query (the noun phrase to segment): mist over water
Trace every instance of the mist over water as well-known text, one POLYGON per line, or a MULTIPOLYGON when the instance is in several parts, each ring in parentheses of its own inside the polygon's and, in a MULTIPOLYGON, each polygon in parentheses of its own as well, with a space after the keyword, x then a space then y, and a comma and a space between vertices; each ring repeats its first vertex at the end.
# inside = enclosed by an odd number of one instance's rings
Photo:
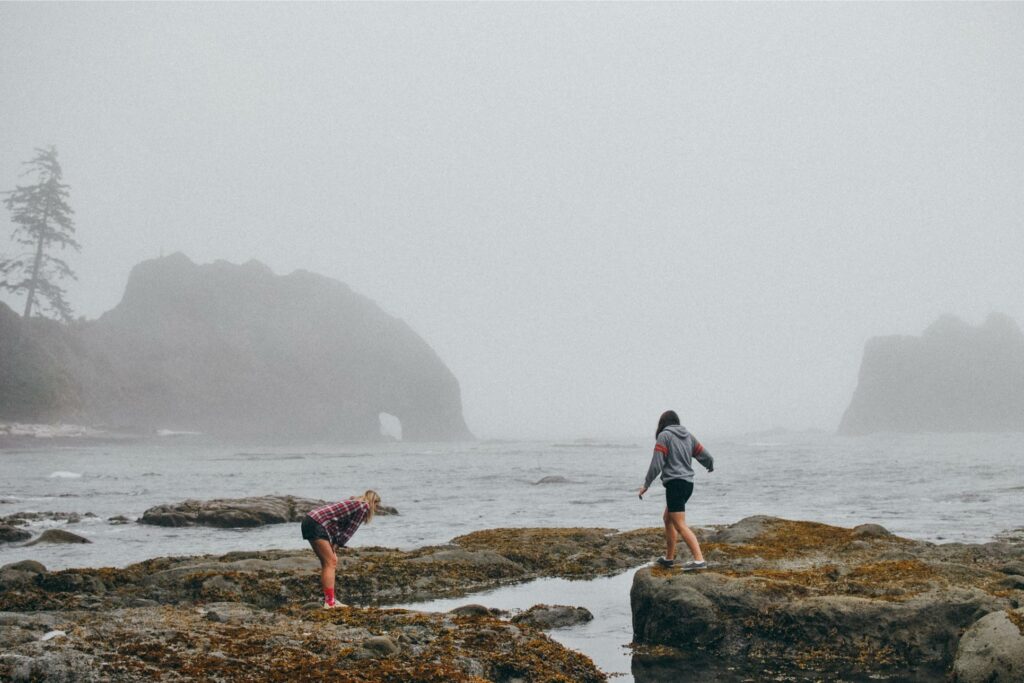
MULTIPOLYGON (((1024 4, 248 3, 90 4, 0 3, 0 193, 25 182, 23 163, 37 147, 57 146, 82 251, 65 255, 78 278, 64 283, 78 322, 64 328, 18 318, 25 296, 1 287, 0 390, 0 426, 79 414, 89 428, 164 436, 101 443, 71 438, 0 448, 0 517, 24 511, 95 513, 66 528, 93 541, 82 545, 0 544, 0 564, 33 558, 51 569, 132 563, 159 556, 305 547, 296 523, 243 530, 109 524, 164 503, 273 494, 339 500, 373 487, 402 514, 362 526, 352 544, 416 548, 477 530, 514 526, 649 527, 661 524, 662 487, 637 500, 658 414, 673 408, 716 458, 713 475, 699 470, 686 521, 696 526, 731 523, 755 513, 849 526, 873 521, 903 536, 935 542, 983 542, 1022 526, 1024 433, 834 435, 846 410, 847 431, 1016 428, 1024 401, 1024 125, 1024 4), (151 272, 181 264, 160 286, 125 292, 133 268, 147 260, 151 272), (986 318, 1001 344, 964 344, 986 318), (919 335, 926 328, 942 332, 931 345, 879 335, 919 335), (338 445, 377 437, 377 414, 389 443, 338 445), (400 439, 470 439, 481 441, 403 444, 400 439), (26 395, 44 417, 23 417, 26 395)), ((597 620, 554 636, 629 680, 629 572, 584 584, 547 579, 469 599, 515 610, 560 595, 591 608, 597 620)), ((18 249, 0 208, 0 266, 18 249)), ((33 533, 62 522, 32 522, 33 533)))
POLYGON ((67 283, 76 312, 95 318, 119 302, 130 268, 142 260, 181 250, 197 262, 261 260, 281 275, 302 268, 344 281, 420 333, 459 378, 469 430, 482 437, 543 438, 633 433, 672 407, 698 432, 734 433, 776 427, 834 429, 851 397, 865 340, 879 334, 917 334, 944 312, 977 323, 994 310, 1023 321, 1024 120, 1024 7, 1018 4, 826 5, 774 4, 317 5, 231 4, 63 5, 6 3, 0 9, 0 190, 13 187, 34 146, 58 145, 84 250, 71 259, 80 281, 67 283))

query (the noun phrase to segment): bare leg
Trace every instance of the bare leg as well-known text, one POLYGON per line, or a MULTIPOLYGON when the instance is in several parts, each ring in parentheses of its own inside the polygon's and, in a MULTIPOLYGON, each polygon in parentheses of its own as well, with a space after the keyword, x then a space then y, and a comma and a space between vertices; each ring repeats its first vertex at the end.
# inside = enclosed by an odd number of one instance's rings
POLYGON ((317 538, 309 541, 321 564, 321 585, 325 592, 327 589, 334 590, 337 561, 337 557, 331 545, 328 541, 317 538))
POLYGON ((667 522, 671 522, 674 529, 685 542, 693 556, 695 561, 699 562, 704 560, 702 553, 697 537, 695 535, 685 523, 685 512, 666 512, 667 522))
POLYGON ((665 528, 666 550, 665 558, 670 560, 674 558, 677 540, 676 531, 669 513, 666 506, 663 518, 665 528))

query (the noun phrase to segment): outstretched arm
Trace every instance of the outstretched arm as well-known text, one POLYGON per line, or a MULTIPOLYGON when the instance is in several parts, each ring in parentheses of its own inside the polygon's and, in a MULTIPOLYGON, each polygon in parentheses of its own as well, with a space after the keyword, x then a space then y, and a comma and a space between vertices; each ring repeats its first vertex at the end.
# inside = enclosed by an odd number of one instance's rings
POLYGON ((667 447, 660 442, 655 445, 653 456, 646 475, 643 486, 641 490, 641 495, 647 490, 655 478, 659 475, 662 470, 664 459, 667 454, 667 447))
POLYGON ((693 454, 694 458, 710 472, 714 471, 714 459, 701 443, 694 440, 695 444, 693 454))

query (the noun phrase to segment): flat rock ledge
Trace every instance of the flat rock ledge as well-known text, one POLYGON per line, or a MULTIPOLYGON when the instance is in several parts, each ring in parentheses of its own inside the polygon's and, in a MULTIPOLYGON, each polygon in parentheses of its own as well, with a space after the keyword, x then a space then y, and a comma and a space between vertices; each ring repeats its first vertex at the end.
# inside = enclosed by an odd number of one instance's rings
MULTIPOLYGON (((174 504, 159 505, 146 510, 138 521, 143 524, 170 527, 204 526, 222 528, 249 528, 272 524, 300 522, 310 510, 325 505, 327 501, 287 495, 268 495, 235 499, 189 500, 174 504)), ((383 516, 399 514, 395 508, 381 505, 376 514, 383 516)))
POLYGON ((503 681, 521 680, 598 682, 606 679, 587 657, 563 647, 535 629, 515 625, 489 616, 468 616, 370 608, 262 610, 246 603, 213 603, 197 606, 189 605, 123 608, 103 613, 70 611, 23 614, 0 613, 0 679, 14 681, 193 681, 335 681, 346 683, 377 681, 503 681), (63 635, 42 640, 57 630, 63 635))
POLYGON ((713 670, 790 680, 892 677, 901 680, 940 680, 955 673, 959 681, 1024 681, 1024 672, 982 679, 967 672, 1007 671, 1007 645, 1013 635, 1011 618, 1024 601, 1024 591, 1009 573, 1024 556, 1024 543, 935 544, 896 537, 876 525, 847 528, 767 517, 751 517, 727 527, 705 530, 699 534, 710 569, 692 573, 646 566, 636 572, 630 594, 636 652, 634 671, 637 681, 657 680, 656 671, 670 660, 677 671, 691 669, 696 674, 713 670), (970 642, 961 647, 961 635, 978 622, 970 642), (969 661, 953 671, 959 647, 969 661), (996 663, 985 660, 993 651, 1004 658, 996 663))
POLYGON ((163 557, 122 568, 90 568, 48 572, 40 563, 26 562, 0 567, 0 680, 224 680, 447 681, 605 681, 589 659, 550 640, 535 625, 510 623, 486 608, 459 610, 445 615, 382 609, 383 605, 458 596, 546 576, 583 579, 619 573, 654 555, 663 541, 656 528, 621 533, 610 529, 496 529, 460 536, 449 544, 404 551, 377 547, 348 549, 339 555, 339 599, 355 607, 332 610, 320 609, 318 562, 310 550, 230 553, 222 556, 163 557), (66 634, 41 640, 51 630, 66 634))

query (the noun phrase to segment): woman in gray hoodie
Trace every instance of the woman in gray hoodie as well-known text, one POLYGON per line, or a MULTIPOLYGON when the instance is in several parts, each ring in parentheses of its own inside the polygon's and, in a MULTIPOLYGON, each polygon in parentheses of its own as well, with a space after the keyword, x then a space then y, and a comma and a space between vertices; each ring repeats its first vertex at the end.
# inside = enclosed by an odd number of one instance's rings
POLYGON ((665 556, 657 560, 658 564, 667 567, 675 565, 675 552, 678 536, 682 538, 690 550, 694 559, 683 566, 684 571, 707 568, 697 538, 685 522, 685 504, 692 494, 694 473, 691 460, 695 459, 711 473, 714 463, 712 456, 680 423, 678 415, 670 410, 662 414, 658 423, 653 457, 642 487, 639 492, 641 499, 659 472, 666 491, 666 507, 663 518, 665 528, 666 548, 665 556))

